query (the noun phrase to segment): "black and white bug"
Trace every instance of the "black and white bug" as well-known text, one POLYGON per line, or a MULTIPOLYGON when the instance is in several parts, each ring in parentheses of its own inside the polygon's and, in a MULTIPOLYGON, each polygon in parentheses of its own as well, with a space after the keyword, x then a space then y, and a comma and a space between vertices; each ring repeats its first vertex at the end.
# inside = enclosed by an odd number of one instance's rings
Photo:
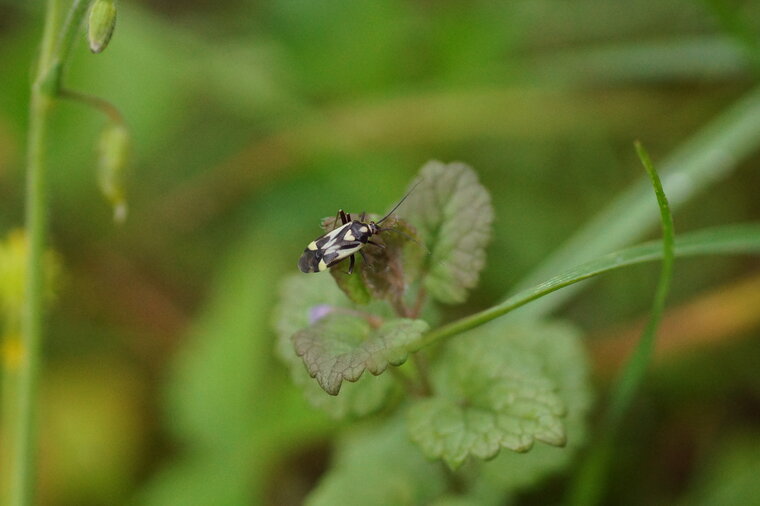
POLYGON ((358 220, 353 220, 350 214, 346 213, 341 209, 336 217, 336 226, 338 217, 342 225, 310 242, 298 261, 298 268, 305 273, 325 271, 345 259, 349 258, 349 266, 348 273, 352 274, 355 263, 355 256, 357 252, 364 257, 363 247, 368 243, 378 247, 384 247, 370 240, 372 236, 391 229, 386 229, 379 227, 406 199, 414 189, 414 186, 386 216, 376 222, 372 221, 366 222, 366 212, 362 213, 358 220))

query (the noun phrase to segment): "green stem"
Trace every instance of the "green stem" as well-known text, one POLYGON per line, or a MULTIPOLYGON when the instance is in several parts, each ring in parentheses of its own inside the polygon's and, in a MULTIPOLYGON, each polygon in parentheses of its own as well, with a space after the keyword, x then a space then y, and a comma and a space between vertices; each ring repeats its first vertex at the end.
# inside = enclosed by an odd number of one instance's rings
POLYGON ((100 111, 109 118, 112 122, 126 127, 126 123, 124 118, 119 109, 110 102, 100 97, 86 94, 63 88, 58 91, 58 97, 64 99, 72 100, 94 108, 100 111))
POLYGON ((5 369, 6 379, 15 387, 3 413, 3 426, 6 432, 9 448, 2 448, 9 458, 8 485, 4 503, 13 506, 25 506, 33 504, 36 485, 35 465, 36 459, 38 391, 44 316, 44 284, 43 261, 47 231, 46 159, 45 146, 48 132, 50 111, 60 86, 61 73, 89 4, 87 0, 75 0, 60 31, 61 0, 47 0, 40 53, 34 82, 31 88, 27 154, 26 209, 26 231, 28 239, 25 280, 25 296, 21 319, 21 346, 20 359, 16 367, 5 369))
POLYGON ((648 155, 639 142, 636 147, 639 157, 649 176, 656 194, 660 210, 663 237, 662 250, 662 268, 653 303, 651 316, 633 353, 613 386, 609 405, 605 413, 599 436, 586 458, 582 463, 569 492, 568 504, 583 506, 593 506, 601 501, 606 485, 606 477, 614 452, 614 443, 620 430, 621 424, 643 380, 654 350, 656 332, 664 312, 666 298, 671 283, 674 259, 674 228, 668 202, 658 176, 648 155))
POLYGON ((618 426, 643 378, 652 356, 656 331, 664 311, 666 297, 671 283, 674 259, 674 228, 668 202, 659 178, 648 155, 641 145, 637 142, 636 147, 639 156, 646 169, 656 193, 660 209, 663 237, 663 260, 659 282, 655 294, 651 316, 643 333, 640 341, 614 388, 606 422, 610 426, 618 426))
POLYGON ((16 371, 8 371, 9 376, 15 372, 17 389, 14 396, 14 408, 4 415, 9 432, 11 472, 9 488, 9 505, 22 506, 32 504, 35 486, 34 465, 36 458, 37 393, 43 316, 43 284, 42 261, 47 224, 46 214, 45 161, 44 148, 52 99, 45 84, 54 56, 55 33, 60 13, 60 0, 48 0, 40 54, 36 77, 31 89, 27 163, 26 229, 28 238, 25 281, 25 298, 21 321, 21 356, 16 371))
MULTIPOLYGON (((661 241, 654 241, 608 254, 557 275, 544 282, 516 294, 499 304, 432 330, 423 336, 410 351, 415 351, 484 324, 544 296, 563 288, 604 273, 625 267, 664 258, 661 241)), ((676 257, 715 254, 760 254, 760 224, 753 223, 745 225, 720 227, 682 235, 674 244, 676 257)))
POLYGON ((54 67, 60 67, 67 62, 72 48, 76 40, 78 32, 91 1, 92 0, 74 0, 60 33, 56 49, 55 62, 54 67))

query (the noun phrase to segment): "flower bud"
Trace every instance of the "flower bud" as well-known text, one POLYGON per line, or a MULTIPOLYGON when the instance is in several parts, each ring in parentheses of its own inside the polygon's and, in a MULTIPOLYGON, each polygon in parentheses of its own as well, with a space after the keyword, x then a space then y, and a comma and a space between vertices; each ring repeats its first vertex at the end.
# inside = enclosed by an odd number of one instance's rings
POLYGON ((90 10, 88 24, 88 39, 90 50, 94 53, 100 53, 105 49, 109 42, 113 33, 116 21, 116 9, 114 0, 96 0, 93 4, 90 10))
POLYGON ((98 168, 98 181, 101 192, 114 208, 114 221, 121 223, 127 218, 127 206, 124 188, 125 173, 127 168, 130 148, 130 139, 128 130, 124 125, 116 123, 110 123, 102 131, 98 148, 99 153, 98 168))

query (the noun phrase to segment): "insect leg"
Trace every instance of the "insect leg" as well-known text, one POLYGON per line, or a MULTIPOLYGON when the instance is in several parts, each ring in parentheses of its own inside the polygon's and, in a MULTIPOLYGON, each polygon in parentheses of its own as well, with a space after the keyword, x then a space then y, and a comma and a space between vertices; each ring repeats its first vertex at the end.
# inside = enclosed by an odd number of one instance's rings
POLYGON ((385 247, 384 245, 377 243, 371 240, 368 240, 367 243, 378 247, 382 249, 386 248, 385 247))
MULTIPOLYGON (((340 210, 339 211, 340 219, 342 224, 345 224, 352 220, 350 218, 350 213, 348 216, 342 209, 340 210)), ((337 221, 336 219, 336 223, 337 225, 337 221)))
POLYGON ((366 255, 363 249, 360 249, 359 252, 363 260, 365 268, 369 269, 374 271, 374 267, 369 263, 366 255))
POLYGON ((365 222, 366 218, 366 211, 363 211, 360 216, 359 221, 363 223, 365 222))
POLYGON ((341 213, 344 211, 340 210, 339 210, 335 218, 332 231, 333 229, 334 231, 337 227, 338 229, 338 223, 340 219, 341 221, 341 213))
POLYGON ((351 254, 349 258, 349 266, 348 273, 349 275, 353 273, 354 268, 355 264, 355 255, 351 254))

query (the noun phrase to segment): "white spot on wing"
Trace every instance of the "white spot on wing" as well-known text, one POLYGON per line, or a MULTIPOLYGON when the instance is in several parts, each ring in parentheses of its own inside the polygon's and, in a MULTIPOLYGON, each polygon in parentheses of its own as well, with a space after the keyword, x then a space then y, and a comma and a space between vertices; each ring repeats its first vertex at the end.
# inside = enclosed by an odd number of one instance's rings
POLYGON ((307 247, 308 250, 315 251, 318 249, 317 244, 316 246, 316 241, 312 241, 307 247))
POLYGON ((355 253, 363 247, 363 243, 359 243, 354 247, 349 249, 345 249, 340 251, 340 256, 341 258, 345 258, 355 253))
POLYGON ((327 265, 324 260, 325 259, 321 259, 318 265, 318 269, 320 272, 325 270, 327 269, 327 265))

